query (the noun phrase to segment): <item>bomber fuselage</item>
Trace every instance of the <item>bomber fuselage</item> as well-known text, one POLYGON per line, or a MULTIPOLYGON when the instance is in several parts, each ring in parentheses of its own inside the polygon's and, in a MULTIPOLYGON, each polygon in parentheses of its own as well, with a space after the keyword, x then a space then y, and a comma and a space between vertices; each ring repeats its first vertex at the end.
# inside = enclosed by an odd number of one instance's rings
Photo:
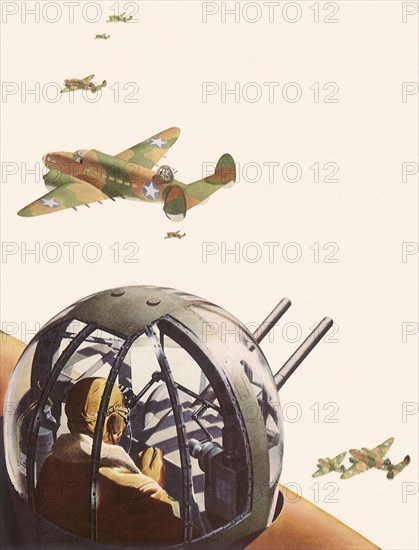
POLYGON ((361 450, 351 450, 351 454, 356 460, 364 463, 368 466, 374 468, 382 469, 386 469, 387 462, 385 465, 385 460, 377 456, 368 449, 364 448, 361 450))
POLYGON ((139 199, 151 202, 164 200, 166 190, 172 184, 162 182, 154 171, 132 162, 92 149, 85 151, 77 151, 73 153, 63 152, 49 153, 43 157, 44 163, 51 170, 45 177, 46 186, 51 189, 68 182, 68 176, 87 182, 99 189, 108 196, 122 196, 133 199, 139 199))

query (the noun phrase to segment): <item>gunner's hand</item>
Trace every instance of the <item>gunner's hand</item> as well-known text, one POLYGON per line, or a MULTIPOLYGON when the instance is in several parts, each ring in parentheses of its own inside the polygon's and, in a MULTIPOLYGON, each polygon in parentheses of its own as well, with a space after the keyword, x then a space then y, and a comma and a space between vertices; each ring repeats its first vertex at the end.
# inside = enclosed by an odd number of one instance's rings
POLYGON ((139 453, 139 458, 140 468, 143 474, 147 475, 158 483, 164 489, 165 475, 166 470, 163 458, 163 453, 160 448, 155 447, 151 447, 139 453))

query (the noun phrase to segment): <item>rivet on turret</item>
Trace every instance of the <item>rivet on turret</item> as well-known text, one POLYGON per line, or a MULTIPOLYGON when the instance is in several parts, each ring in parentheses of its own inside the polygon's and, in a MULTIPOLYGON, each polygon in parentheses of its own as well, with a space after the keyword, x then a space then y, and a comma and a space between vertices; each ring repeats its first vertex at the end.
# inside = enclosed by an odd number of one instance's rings
POLYGON ((111 294, 112 297, 120 297, 124 295, 125 293, 126 292, 120 289, 116 289, 112 291, 111 294))
POLYGON ((160 304, 161 302, 161 300, 157 298, 151 298, 146 301, 146 303, 147 305, 152 306, 156 306, 160 304))

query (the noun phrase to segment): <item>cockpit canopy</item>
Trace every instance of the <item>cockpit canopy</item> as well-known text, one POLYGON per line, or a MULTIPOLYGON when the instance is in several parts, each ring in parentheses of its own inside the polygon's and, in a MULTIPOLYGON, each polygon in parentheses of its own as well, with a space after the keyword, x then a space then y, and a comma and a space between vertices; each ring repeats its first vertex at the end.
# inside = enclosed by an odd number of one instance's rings
POLYGON ((85 156, 88 152, 90 150, 78 150, 73 153, 73 160, 81 164, 85 156))
MULTIPOLYGON (((107 400, 115 383, 121 388, 130 420, 120 443, 138 467, 138 453, 154 446, 163 452, 166 473, 165 490, 179 504, 179 515, 184 527, 184 543, 210 540, 215 542, 229 531, 232 540, 265 527, 275 508, 282 462, 283 442, 282 419, 276 387, 268 364, 258 345, 244 326, 224 310, 202 299, 172 289, 136 286, 100 292, 76 303, 51 320, 35 337, 26 349, 14 371, 5 401, 16 405, 4 417, 6 462, 10 479, 18 492, 32 508, 39 475, 58 437, 69 432, 65 410, 66 399, 71 388, 80 380, 89 377, 102 377, 107 379, 92 440, 90 489, 84 493, 90 501, 91 539, 96 540, 97 501, 95 496, 107 400)), ((125 529, 123 520, 114 529, 125 529)))

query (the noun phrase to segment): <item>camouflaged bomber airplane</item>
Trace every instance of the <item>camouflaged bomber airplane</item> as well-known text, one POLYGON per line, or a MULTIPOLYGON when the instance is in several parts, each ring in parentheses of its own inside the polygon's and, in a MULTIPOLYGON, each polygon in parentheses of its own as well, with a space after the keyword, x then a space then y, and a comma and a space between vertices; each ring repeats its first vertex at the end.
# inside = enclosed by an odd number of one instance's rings
POLYGON ((59 93, 64 93, 79 90, 88 90, 94 93, 98 91, 103 87, 108 86, 106 80, 103 80, 102 84, 96 84, 91 82, 94 77, 94 73, 82 79, 68 79, 64 80, 65 87, 59 93))
POLYGON ((236 179, 235 163, 231 155, 225 153, 219 160, 213 174, 188 185, 174 179, 175 171, 165 164, 153 172, 154 167, 176 141, 180 134, 179 128, 170 128, 114 156, 106 154, 94 149, 88 150, 79 150, 74 153, 66 152, 49 153, 42 158, 49 171, 44 176, 45 184, 51 191, 19 211, 18 215, 28 217, 42 215, 80 206, 109 199, 114 200, 118 197, 130 199, 137 199, 149 202, 164 202, 163 209, 167 217, 173 221, 182 221, 188 210, 206 200, 216 191, 236 179))
POLYGON ((131 21, 133 18, 133 16, 126 17, 126 13, 124 11, 122 14, 118 15, 109 15, 109 20, 108 18, 107 22, 123 22, 125 23, 131 21))
POLYGON ((362 450, 352 449, 349 451, 352 456, 349 460, 352 464, 348 469, 344 471, 340 477, 342 479, 347 479, 363 472, 371 468, 387 471, 387 479, 392 479, 406 467, 410 462, 410 458, 408 454, 400 463, 395 465, 391 463, 390 459, 384 459, 385 454, 386 455, 394 441, 393 436, 372 450, 364 447, 362 450))
POLYGON ((180 230, 178 230, 174 232, 167 232, 167 235, 163 238, 167 239, 176 238, 181 239, 185 237, 186 235, 186 233, 180 233, 180 230))
POLYGON ((312 474, 312 477, 319 477, 327 474, 334 471, 344 472, 345 468, 341 464, 344 459, 346 455, 346 451, 332 459, 328 458, 322 459, 321 457, 318 461, 317 467, 320 468, 312 474))

